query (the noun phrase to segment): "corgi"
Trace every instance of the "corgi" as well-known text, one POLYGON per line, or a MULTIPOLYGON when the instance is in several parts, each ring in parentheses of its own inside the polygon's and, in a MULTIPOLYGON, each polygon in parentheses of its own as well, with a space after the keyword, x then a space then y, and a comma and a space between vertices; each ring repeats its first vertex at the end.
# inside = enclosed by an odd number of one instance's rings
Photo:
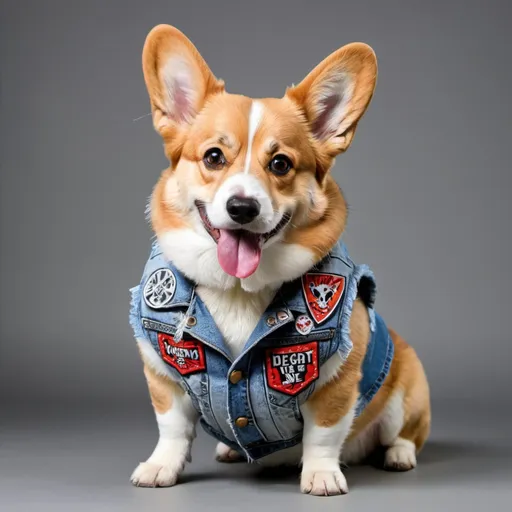
POLYGON ((289 87, 282 98, 254 99, 226 92, 224 82, 216 78, 194 45, 182 32, 169 25, 158 25, 148 34, 143 50, 143 72, 150 100, 154 127, 163 139, 164 152, 170 163, 157 182, 150 199, 149 214, 155 235, 140 283, 131 289, 130 320, 144 366, 144 371, 159 430, 159 439, 150 457, 137 466, 130 479, 135 486, 158 487, 175 486, 189 458, 198 423, 218 441, 215 456, 219 462, 256 462, 267 466, 296 465, 301 470, 300 491, 313 495, 340 495, 349 491, 340 463, 360 463, 377 450, 384 451, 383 469, 404 471, 413 469, 430 430, 430 399, 426 374, 414 350, 394 331, 388 328, 375 309, 375 279, 369 267, 352 262, 342 238, 347 219, 347 207, 342 192, 330 173, 336 157, 348 149, 375 90, 378 64, 373 50, 363 42, 344 45, 316 66, 299 84, 289 87))

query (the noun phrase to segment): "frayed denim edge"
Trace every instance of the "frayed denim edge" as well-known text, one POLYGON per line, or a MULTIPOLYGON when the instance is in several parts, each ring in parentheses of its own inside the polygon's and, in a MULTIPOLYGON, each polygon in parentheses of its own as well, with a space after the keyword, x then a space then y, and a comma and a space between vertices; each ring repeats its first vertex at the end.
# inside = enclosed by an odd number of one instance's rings
POLYGON ((140 299, 141 295, 140 289, 140 285, 130 288, 131 297, 130 304, 129 321, 134 333, 134 338, 141 338, 145 339, 146 337, 143 331, 142 326, 140 319, 140 299))
MULTIPOLYGON (((346 302, 343 311, 341 319, 341 345, 338 349, 345 360, 347 358, 353 348, 353 344, 350 338, 350 320, 352 313, 354 302, 357 296, 358 288, 359 283, 362 277, 369 277, 375 284, 374 274, 367 265, 356 265, 350 279, 347 290, 346 302)), ((373 308, 368 308, 368 310, 370 321, 370 331, 374 333, 376 326, 375 313, 373 308)))

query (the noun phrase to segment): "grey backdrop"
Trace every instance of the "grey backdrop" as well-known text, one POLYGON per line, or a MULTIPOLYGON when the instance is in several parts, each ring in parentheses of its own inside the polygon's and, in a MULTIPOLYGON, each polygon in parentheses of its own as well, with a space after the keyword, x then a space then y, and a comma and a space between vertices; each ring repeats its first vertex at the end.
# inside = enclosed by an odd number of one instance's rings
POLYGON ((11 397, 119 399, 145 395, 139 361, 127 320, 129 287, 137 283, 146 257, 151 234, 143 216, 146 199, 166 163, 158 135, 153 131, 150 117, 132 121, 150 111, 141 71, 141 51, 145 36, 155 24, 166 22, 176 25, 193 40, 217 76, 226 80, 229 91, 255 96, 279 96, 333 50, 350 41, 363 40, 375 48, 381 68, 375 97, 347 154, 339 158, 334 171, 351 207, 346 239, 354 259, 372 265, 379 283, 378 310, 418 351, 430 376, 434 401, 444 397, 485 401, 491 391, 510 385, 510 313, 511 127, 510 2, 336 2, 327 1, 263 2, 179 2, 166 0, 149 2, 121 1, 2 1, 0 36, 1 52, 1 245, 0 392, 11 397))
POLYGON ((0 1, 0 399, 0 509, 5 510, 74 510, 168 510, 173 502, 191 511, 214 505, 230 511, 237 502, 310 510, 310 500, 299 495, 296 477, 285 486, 254 477, 253 469, 221 468, 211 460, 212 442, 202 437, 194 450, 195 463, 187 469, 187 484, 161 493, 130 488, 127 478, 137 463, 148 456, 156 441, 156 430, 128 318, 129 288, 138 282, 152 236, 144 217, 145 201, 165 164, 160 141, 147 116, 149 106, 141 71, 141 50, 147 32, 158 23, 173 23, 189 36, 230 91, 255 96, 279 96, 333 50, 357 39, 372 44, 379 58, 380 72, 375 98, 348 153, 338 159, 334 172, 351 206, 346 239, 354 259, 373 266, 380 289, 377 306, 388 322, 414 344, 426 367, 432 389, 434 412, 433 435, 415 473, 397 476, 348 470, 351 495, 323 504, 323 510, 368 510, 439 510, 457 509, 480 510, 501 493, 505 509, 510 509, 511 439, 507 415, 511 402, 510 298, 511 268, 511 100, 512 3, 505 1, 331 0, 295 1, 92 0, 0 1))

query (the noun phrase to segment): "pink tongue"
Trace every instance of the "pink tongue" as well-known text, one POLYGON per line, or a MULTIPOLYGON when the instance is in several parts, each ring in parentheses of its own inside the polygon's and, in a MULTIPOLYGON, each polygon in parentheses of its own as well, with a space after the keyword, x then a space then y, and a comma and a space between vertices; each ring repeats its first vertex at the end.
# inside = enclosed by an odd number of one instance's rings
POLYGON ((221 229, 218 241, 217 252, 219 262, 224 271, 229 274, 241 278, 245 278, 253 274, 256 270, 259 264, 261 256, 260 236, 246 231, 232 230, 221 229))

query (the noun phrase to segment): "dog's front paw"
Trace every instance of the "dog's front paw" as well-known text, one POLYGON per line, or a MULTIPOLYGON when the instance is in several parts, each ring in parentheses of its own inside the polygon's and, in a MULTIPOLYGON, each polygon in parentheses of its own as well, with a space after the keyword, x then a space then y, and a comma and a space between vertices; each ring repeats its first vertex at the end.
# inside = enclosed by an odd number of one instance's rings
POLYGON ((168 465, 163 465, 147 462, 141 462, 131 476, 131 483, 138 487, 169 487, 175 485, 181 472, 180 468, 178 468, 168 465))
POLYGON ((340 469, 328 470, 309 470, 306 468, 302 470, 301 481, 301 489, 302 493, 318 496, 333 496, 348 493, 348 486, 344 476, 340 469))

